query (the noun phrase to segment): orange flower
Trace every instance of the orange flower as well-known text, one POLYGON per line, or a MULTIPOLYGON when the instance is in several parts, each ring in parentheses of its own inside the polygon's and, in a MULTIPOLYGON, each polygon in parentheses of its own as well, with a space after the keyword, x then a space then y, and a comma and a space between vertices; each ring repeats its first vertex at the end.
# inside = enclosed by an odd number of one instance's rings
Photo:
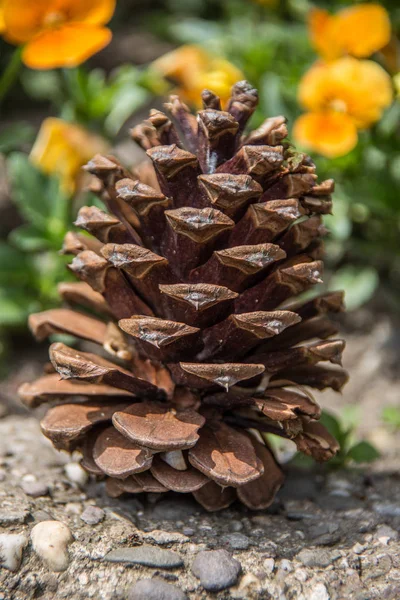
POLYGON ((5 28, 4 15, 4 0, 0 0, 0 34, 2 34, 3 33, 5 28))
POLYGON ((383 6, 376 4, 361 4, 357 6, 349 7, 341 10, 335 16, 322 9, 316 8, 310 11, 309 20, 309 29, 312 42, 317 52, 327 60, 331 60, 347 54, 360 58, 367 57, 379 50, 389 43, 391 35, 391 27, 388 14, 383 6))
POLYGON ((49 69, 61 67, 75 67, 103 48, 110 42, 112 35, 110 30, 104 26, 111 18, 115 9, 116 0, 3 0, 4 36, 11 43, 25 45, 22 57, 25 64, 29 67, 37 69, 49 69))
POLYGON ((309 112, 301 116, 295 123, 293 133, 299 144, 331 157, 345 154, 355 147, 357 140, 357 130, 368 127, 380 119, 384 109, 392 103, 393 95, 392 84, 389 76, 376 62, 346 57, 329 63, 318 62, 305 74, 300 83, 298 93, 299 101, 309 112))
POLYGON ((30 155, 31 161, 41 170, 50 175, 55 175, 59 177, 62 189, 67 193, 72 193, 77 189, 79 180, 82 174, 81 167, 91 159, 95 154, 107 152, 108 147, 106 142, 100 137, 89 132, 82 127, 65 121, 61 119, 51 117, 43 121, 30 155))
POLYGON ((193 105, 198 105, 202 89, 209 89, 219 95, 223 105, 228 100, 232 85, 237 81, 244 78, 243 73, 231 63, 223 58, 212 56, 199 47, 190 45, 186 45, 166 54, 152 63, 152 68, 166 78, 174 82, 177 86, 177 91, 183 100, 193 105))

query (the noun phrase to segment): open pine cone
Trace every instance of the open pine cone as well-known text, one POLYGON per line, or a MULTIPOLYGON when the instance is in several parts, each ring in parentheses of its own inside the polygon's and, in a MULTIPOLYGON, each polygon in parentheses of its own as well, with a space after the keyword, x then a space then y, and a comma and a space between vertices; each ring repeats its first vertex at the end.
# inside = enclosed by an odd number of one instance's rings
POLYGON ((75 255, 70 266, 81 282, 60 284, 60 293, 66 304, 79 305, 79 311, 63 307, 30 316, 30 326, 39 341, 54 333, 68 333, 96 345, 91 352, 76 350, 58 342, 50 346, 52 369, 34 383, 24 384, 19 392, 28 407, 57 400, 41 422, 43 432, 58 449, 82 451, 82 466, 90 473, 105 477, 109 494, 174 491, 191 494, 209 511, 228 507, 237 497, 252 510, 268 507, 284 478, 266 439, 269 432, 292 440, 300 450, 320 461, 332 458, 339 446, 319 422, 320 408, 305 387, 341 389, 347 378, 346 371, 325 363, 340 364, 344 341, 327 339, 338 331, 326 314, 342 310, 342 293, 329 293, 304 302, 295 298, 321 281, 324 230, 320 215, 331 212, 332 179, 319 183, 310 157, 296 152, 285 140, 287 130, 284 117, 269 118, 257 129, 244 134, 245 125, 257 106, 257 93, 246 81, 235 84, 226 111, 222 111, 219 99, 209 90, 203 92, 204 109, 195 118, 176 96, 165 107, 170 116, 153 109, 148 119, 133 130, 133 138, 145 149, 150 160, 133 175, 111 157, 96 156, 85 168, 96 177, 94 186, 109 212, 91 206, 80 209, 76 225, 91 235, 73 232, 67 235, 63 251, 75 255))

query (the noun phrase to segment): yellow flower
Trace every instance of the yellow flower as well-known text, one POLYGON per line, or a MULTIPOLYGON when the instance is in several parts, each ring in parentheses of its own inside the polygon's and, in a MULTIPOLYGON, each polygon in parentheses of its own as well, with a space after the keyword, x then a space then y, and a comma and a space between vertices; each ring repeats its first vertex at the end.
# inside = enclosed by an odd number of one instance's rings
POLYGON ((243 73, 231 63, 223 58, 212 56, 199 47, 190 45, 185 45, 164 55, 152 64, 152 68, 177 85, 176 90, 183 100, 193 105, 198 105, 202 89, 209 89, 220 96, 223 106, 229 98, 232 85, 238 81, 244 78, 243 73))
POLYGON ((368 127, 380 119, 384 109, 392 103, 393 95, 392 84, 389 76, 376 62, 346 57, 327 63, 320 62, 311 67, 301 80, 298 92, 299 101, 309 112, 303 115, 296 121, 293 133, 299 144, 319 152, 327 156, 340 156, 350 151, 357 144, 357 130, 368 127))
POLYGON ((310 11, 309 20, 309 29, 311 40, 317 52, 327 60, 331 60, 347 54, 360 58, 367 57, 379 50, 389 43, 391 35, 391 27, 388 14, 383 6, 376 4, 359 4, 359 5, 346 8, 339 11, 335 16, 322 9, 316 8, 310 11))
POLYGON ((82 175, 81 167, 91 159, 95 154, 107 152, 108 147, 106 142, 100 137, 91 133, 79 126, 51 116, 43 121, 38 135, 31 152, 30 159, 40 170, 50 175, 59 176, 62 189, 69 194, 73 193, 79 186, 79 181, 82 175))
POLYGON ((0 34, 2 34, 3 33, 5 28, 4 15, 4 0, 0 0, 0 34))
POLYGON ((313 150, 327 157, 332 158, 344 155, 351 151, 356 145, 358 140, 357 129, 353 120, 347 115, 343 113, 328 110, 318 112, 302 114, 296 121, 293 130, 293 134, 299 145, 313 150))
POLYGON ((22 58, 26 66, 37 69, 49 69, 61 67, 72 67, 78 65, 103 48, 110 42, 112 35, 110 30, 104 26, 111 18, 115 9, 116 0, 3 0, 4 36, 9 42, 19 45, 24 44, 22 58))

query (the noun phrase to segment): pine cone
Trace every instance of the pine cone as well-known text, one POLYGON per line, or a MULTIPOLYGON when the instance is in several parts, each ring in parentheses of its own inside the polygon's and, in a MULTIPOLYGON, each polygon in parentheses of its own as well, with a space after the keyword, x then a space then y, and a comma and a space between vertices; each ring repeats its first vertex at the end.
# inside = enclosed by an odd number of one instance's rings
POLYGON ((41 422, 42 431, 58 449, 82 451, 82 466, 90 473, 105 477, 108 493, 114 497, 126 492, 190 492, 208 511, 228 507, 237 497, 252 510, 268 507, 284 478, 267 441, 269 432, 292 440, 301 451, 322 462, 334 456, 339 446, 319 422, 320 409, 306 387, 341 389, 348 376, 340 367, 329 368, 325 363, 340 364, 344 341, 326 339, 338 332, 326 314, 343 310, 342 293, 328 293, 304 302, 297 298, 321 281, 324 228, 320 217, 331 210, 332 179, 319 183, 310 157, 296 152, 285 140, 287 130, 284 117, 269 118, 256 130, 244 134, 245 125, 257 106, 257 93, 246 81, 235 84, 226 112, 221 110, 219 98, 208 90, 203 93, 204 108, 196 117, 174 96, 165 107, 170 116, 156 110, 131 133, 151 159, 133 175, 112 157, 96 156, 86 167, 96 178, 94 186, 109 212, 91 206, 80 209, 76 225, 91 235, 73 232, 65 237, 64 252, 76 255, 69 267, 81 281, 59 285, 64 302, 81 307, 77 311, 65 307, 30 316, 30 326, 38 341, 53 333, 69 333, 96 348, 87 353, 56 342, 50 346, 51 367, 37 382, 22 385, 21 396, 30 408, 46 401, 57 401, 41 422))

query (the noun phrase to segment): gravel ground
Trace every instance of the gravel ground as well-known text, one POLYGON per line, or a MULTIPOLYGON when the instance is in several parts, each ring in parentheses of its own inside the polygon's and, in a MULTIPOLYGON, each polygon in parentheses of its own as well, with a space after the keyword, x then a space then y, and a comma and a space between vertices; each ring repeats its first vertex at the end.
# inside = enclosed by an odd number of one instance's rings
POLYGON ((337 409, 349 402, 358 402, 362 411, 360 430, 380 446, 384 457, 366 469, 332 472, 288 471, 285 487, 268 511, 253 513, 238 505, 220 513, 208 514, 188 498, 172 494, 159 497, 151 495, 112 500, 105 495, 103 484, 88 480, 75 458, 56 452, 40 433, 36 417, 13 411, 13 387, 24 377, 33 377, 35 362, 27 368, 17 366, 12 378, 0 391, 8 401, 0 422, 0 564, 0 600, 62 599, 129 600, 190 600, 216 599, 315 600, 369 599, 396 600, 400 599, 400 438, 381 428, 379 417, 382 406, 398 400, 398 383, 390 368, 396 364, 397 346, 395 329, 381 320, 361 336, 356 332, 348 335, 347 366, 352 369, 353 381, 339 401, 328 394, 322 394, 323 404, 337 409))

